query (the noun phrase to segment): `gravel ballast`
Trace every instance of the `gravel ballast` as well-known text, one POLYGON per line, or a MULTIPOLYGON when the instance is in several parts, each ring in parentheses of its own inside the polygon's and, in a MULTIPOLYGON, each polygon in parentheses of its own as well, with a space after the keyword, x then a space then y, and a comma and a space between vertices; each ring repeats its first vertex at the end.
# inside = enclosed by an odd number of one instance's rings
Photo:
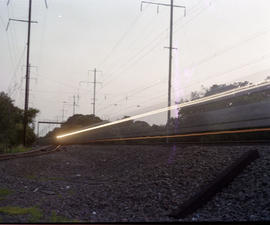
POLYGON ((1 212, 1 207, 17 207, 26 208, 35 207, 43 213, 37 222, 53 222, 57 221, 84 222, 151 222, 184 221, 270 221, 270 147, 266 145, 250 146, 212 146, 196 145, 156 146, 130 145, 98 146, 90 145, 88 146, 71 146, 61 147, 61 151, 51 154, 34 157, 0 161, 0 194, 2 189, 9 190, 9 194, 0 199, 0 221, 13 223, 20 222, 29 222, 31 214, 12 214, 1 212), (192 214, 182 219, 175 219, 167 216, 196 192, 204 185, 210 182, 222 171, 245 152, 253 149, 257 149, 261 157, 249 165, 231 184, 216 195, 205 205, 192 214))

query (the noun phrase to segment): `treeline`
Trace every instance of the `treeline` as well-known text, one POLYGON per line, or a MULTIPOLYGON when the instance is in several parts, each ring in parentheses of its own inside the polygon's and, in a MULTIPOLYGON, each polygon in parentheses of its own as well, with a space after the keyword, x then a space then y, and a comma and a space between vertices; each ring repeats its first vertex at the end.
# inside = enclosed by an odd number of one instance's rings
MULTIPOLYGON (((0 92, 0 152, 5 152, 9 149, 15 146, 21 145, 23 141, 23 110, 13 105, 13 101, 8 95, 3 92, 0 92)), ((31 145, 35 141, 36 137, 34 133, 34 119, 39 111, 36 109, 30 108, 28 113, 28 117, 29 125, 31 125, 27 127, 27 145, 31 145)))
MULTIPOLYGON (((206 104, 201 104, 190 106, 185 107, 180 109, 178 112, 178 116, 177 120, 180 120, 177 122, 184 122, 187 117, 188 116, 195 113, 207 112, 207 111, 221 108, 225 108, 229 106, 235 105, 239 105, 247 102, 251 103, 251 97, 253 96, 241 96, 237 98, 233 97, 229 99, 225 100, 220 100, 216 101, 206 104)), ((179 103, 181 103, 194 100, 201 98, 206 97, 217 94, 227 91, 232 90, 239 87, 243 87, 251 84, 253 84, 247 81, 242 81, 244 82, 235 82, 231 84, 215 84, 213 85, 209 88, 204 88, 203 86, 203 90, 199 92, 200 91, 195 91, 191 92, 189 100, 185 99, 181 99, 179 103)), ((261 99, 264 97, 259 95, 263 95, 263 93, 260 93, 255 95, 261 99)), ((171 120, 170 124, 175 123, 175 118, 171 120)))
MULTIPOLYGON (((246 95, 233 96, 220 100, 212 101, 206 104, 199 104, 185 107, 180 109, 178 113, 178 117, 177 119, 179 123, 184 122, 187 117, 193 114, 196 114, 230 107, 244 105, 253 103, 257 103, 261 101, 269 100, 270 93, 270 89, 266 89, 262 91, 257 91, 245 94, 246 95)), ((236 82, 232 84, 222 84, 218 85, 216 84, 212 85, 209 89, 205 89, 204 92, 192 92, 189 100, 195 100, 203 97, 207 97, 216 94, 235 89, 235 88, 247 86, 253 84, 247 81, 242 82, 236 82)), ((172 119, 174 122, 175 124, 175 119, 172 119)), ((185 102, 183 99, 180 101, 185 102)))
MULTIPOLYGON (((90 139, 88 140, 95 139, 113 138, 130 137, 144 135, 152 135, 155 133, 159 133, 164 130, 164 126, 150 125, 144 121, 137 121, 131 120, 126 122, 102 128, 102 129, 93 130, 90 132, 83 133, 79 135, 75 135, 75 137, 66 138, 69 142, 73 139, 77 142, 80 140, 85 140, 85 138, 90 139)), ((92 127, 110 122, 111 121, 102 120, 98 117, 93 115, 86 115, 76 114, 71 117, 63 124, 62 124, 60 128, 56 128, 52 131, 47 134, 44 138, 40 138, 40 143, 42 140, 51 139, 51 141, 55 140, 56 136, 78 130, 83 129, 88 127, 92 127)), ((126 116, 122 118, 127 118, 126 116)))

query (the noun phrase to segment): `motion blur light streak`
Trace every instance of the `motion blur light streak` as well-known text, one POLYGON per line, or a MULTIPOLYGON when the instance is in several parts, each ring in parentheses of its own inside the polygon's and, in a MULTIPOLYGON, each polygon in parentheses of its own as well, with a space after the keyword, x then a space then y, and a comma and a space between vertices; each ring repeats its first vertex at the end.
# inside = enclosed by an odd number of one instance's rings
POLYGON ((187 102, 178 104, 172 106, 159 109, 155 110, 145 113, 133 116, 130 117, 105 124, 100 125, 80 130, 65 134, 57 136, 56 138, 58 139, 77 134, 89 131, 94 130, 113 125, 118 124, 129 121, 149 116, 170 110, 177 109, 183 107, 190 106, 196 104, 205 102, 234 94, 244 91, 259 87, 266 86, 270 84, 269 80, 268 82, 264 82, 260 84, 255 85, 253 84, 247 86, 235 88, 235 89, 227 91, 221 93, 206 97, 187 102))
POLYGON ((109 142, 114 141, 123 141, 138 140, 157 139, 173 138, 182 137, 186 137, 203 136, 212 135, 229 134, 246 133, 255 132, 270 131, 270 128, 256 128, 252 129, 245 129, 239 130, 219 131, 203 132, 199 133, 181 134, 170 135, 160 136, 150 136, 134 137, 120 138, 106 139, 102 139, 92 140, 85 143, 109 142))

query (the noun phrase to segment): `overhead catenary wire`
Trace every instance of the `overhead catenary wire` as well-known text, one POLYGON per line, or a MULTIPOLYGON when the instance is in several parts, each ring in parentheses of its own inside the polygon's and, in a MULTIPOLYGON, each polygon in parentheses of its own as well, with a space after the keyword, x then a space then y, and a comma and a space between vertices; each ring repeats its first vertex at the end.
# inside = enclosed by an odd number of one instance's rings
MULTIPOLYGON (((119 100, 114 102, 113 104, 118 104, 118 103, 126 100, 126 97, 130 98, 131 97, 139 93, 145 92, 144 91, 156 86, 161 84, 164 81, 160 80, 162 81, 159 81, 153 84, 140 88, 133 89, 131 92, 124 97, 123 97, 119 100)), ((106 106, 101 108, 98 110, 102 111, 108 108, 110 106, 106 106)))
MULTIPOLYGON (((150 36, 154 31, 155 33, 155 26, 153 26, 153 22, 155 19, 155 15, 153 15, 150 17, 150 21, 147 21, 144 26, 141 26, 140 28, 140 32, 135 33, 135 35, 131 35, 133 36, 129 39, 126 38, 126 41, 125 41, 118 47, 123 47, 125 52, 125 56, 128 57, 128 55, 126 55, 126 49, 129 49, 128 53, 131 55, 132 54, 138 50, 134 44, 135 43, 148 40, 151 40, 146 38, 150 36), (124 44, 126 43, 126 47, 124 44)), ((119 65, 116 63, 120 61, 123 62, 123 55, 118 56, 114 54, 113 57, 113 61, 111 61, 109 65, 109 69, 105 67, 105 69, 111 71, 109 74, 110 77, 111 75, 111 73, 116 71, 115 70, 119 67, 119 65)), ((137 30, 135 29, 131 29, 135 31, 137 30)), ((124 64, 120 64, 120 67, 122 65, 124 64)))
POLYGON ((135 115, 127 118, 125 118, 115 121, 103 124, 92 127, 87 127, 89 128, 82 129, 68 133, 62 134, 57 136, 56 138, 59 139, 69 136, 82 133, 93 130, 99 129, 110 126, 138 119, 143 118, 154 115, 159 114, 163 112, 167 112, 169 110, 173 110, 189 106, 195 105, 201 103, 208 102, 212 100, 219 99, 223 97, 225 97, 245 91, 251 90, 255 87, 260 87, 269 85, 269 82, 265 82, 267 83, 262 83, 258 85, 254 86, 255 85, 250 85, 243 87, 239 87, 231 90, 225 91, 221 93, 215 94, 187 102, 182 103, 173 105, 169 107, 166 107, 153 110, 149 112, 144 113, 135 115))
POLYGON ((131 30, 135 27, 139 20, 142 16, 141 14, 140 14, 136 16, 134 20, 133 19, 131 23, 128 27, 128 29, 124 32, 120 38, 111 49, 107 55, 105 57, 98 65, 99 65, 98 67, 100 68, 106 63, 109 58, 123 42, 126 37, 127 37, 131 30))
MULTIPOLYGON (((241 40, 226 47, 222 48, 222 49, 217 51, 211 55, 201 59, 195 63, 190 64, 189 66, 184 66, 186 67, 184 68, 193 66, 192 67, 196 66, 196 67, 211 60, 212 59, 217 57, 221 55, 242 45, 242 44, 246 44, 246 43, 264 35, 265 35, 269 34, 270 30, 268 29, 266 30, 254 33, 250 35, 246 38, 243 40, 241 40)), ((208 80, 215 76, 211 76, 208 80)), ((243 66, 244 65, 239 66, 242 68, 243 66)), ((261 58, 261 56, 259 59, 260 62, 261 58)), ((227 73, 226 71, 225 75, 227 73)), ((253 62, 252 60, 251 63, 253 62)))
MULTIPOLYGON (((223 72, 219 75, 216 73, 206 79, 206 80, 204 78, 204 81, 209 80, 213 78, 211 77, 218 77, 227 75, 227 74, 244 68, 260 62, 270 57, 269 53, 252 60, 248 62, 246 62, 241 65, 230 69, 223 72)), ((157 99, 159 100, 166 95, 166 91, 165 89, 164 93, 158 95, 145 101, 140 101, 140 104, 143 105, 143 103, 149 102, 153 102, 153 99, 157 99)), ((182 87, 181 86, 181 90, 178 90, 173 93, 179 93, 183 90, 182 89, 189 88, 190 90, 190 87, 197 85, 201 83, 201 81, 197 81, 195 82, 182 87)), ((182 96, 181 97, 183 98, 187 98, 188 97, 190 93, 186 94, 188 95, 182 96)), ((103 112, 109 109, 109 107, 105 108, 102 110, 103 112)), ((132 108, 129 106, 125 107, 125 110, 128 108, 132 108)), ((246 77, 248 76, 244 76, 242 78, 246 77)), ((119 110, 118 108, 118 112, 119 114, 119 110)), ((250 76, 250 75, 251 74, 247 75, 250 76)))
MULTIPOLYGON (((16 62, 16 55, 18 55, 18 43, 17 36, 16 27, 14 26, 12 26, 10 30, 10 34, 11 38, 13 41, 12 46, 14 50, 15 60, 16 62)), ((14 17, 13 4, 9 4, 7 7, 8 18, 12 17, 12 18, 14 17)))
MULTIPOLYGON (((22 57, 22 56, 18 54, 18 44, 16 40, 16 32, 15 27, 11 27, 10 32, 8 32, 4 31, 6 39, 8 52, 8 55, 10 59, 10 65, 11 63, 10 72, 8 73, 13 74, 8 85, 7 89, 7 93, 10 95, 12 95, 13 94, 9 92, 11 91, 12 92, 16 91, 17 85, 18 87, 18 82, 16 81, 18 68, 19 68, 22 57), (12 83, 14 83, 13 86, 12 88, 12 83)), ((8 18, 11 13, 13 16, 13 13, 8 6, 6 11, 7 13, 8 18)), ((0 18, 0 19, 4 27, 3 27, 5 31, 5 29, 4 21, 1 15, 0 18)), ((23 52, 25 52, 25 49, 23 49, 23 52)))
POLYGON ((25 55, 26 48, 26 44, 21 54, 17 64, 14 70, 13 75, 11 79, 7 89, 7 93, 11 96, 13 95, 13 91, 11 87, 11 83, 14 82, 15 78, 16 80, 18 69, 19 71, 20 66, 25 55))
MULTIPOLYGON (((44 42, 46 34, 47 29, 48 15, 48 10, 45 10, 45 13, 43 15, 43 20, 42 20, 43 22, 40 27, 41 27, 41 32, 40 32, 41 34, 39 50, 39 54, 38 63, 36 64, 41 65, 42 65, 43 60, 43 56, 44 46, 45 42, 44 42)), ((45 5, 47 9, 48 7, 47 0, 45 0, 45 5)))
MULTIPOLYGON (((136 62, 134 63, 132 60, 131 64, 135 63, 134 64, 135 66, 136 62)), ((138 60, 136 59, 138 58, 134 59, 134 60, 138 60)), ((124 67, 123 69, 125 69, 124 67)), ((121 73, 123 73, 122 71, 121 73)), ((117 73, 117 75, 118 75, 118 74, 117 73)), ((139 91, 138 90, 138 92, 139 92, 139 91)))
MULTIPOLYGON (((140 60, 149 53, 147 51, 144 55, 144 56, 140 57, 139 60, 140 60)), ((154 49, 153 47, 151 50, 150 48, 150 52, 154 49)), ((138 60, 134 62, 132 63, 135 64, 138 60)), ((153 46, 156 47, 158 45, 153 46)), ((105 84, 104 86, 101 88, 104 88, 105 84)), ((167 30, 167 29, 166 28, 166 30, 167 30)), ((166 31, 166 33, 167 33, 167 32, 166 31)), ((159 37, 158 36, 158 38, 159 38, 159 37)), ((157 42, 157 44, 158 44, 158 43, 157 42)), ((122 70, 122 72, 123 72, 123 71, 122 70)), ((107 84, 108 84, 108 83, 107 82, 107 84)))
MULTIPOLYGON (((140 60, 144 57, 143 56, 139 58, 139 60, 140 60)), ((144 55, 144 56, 147 55, 148 52, 144 55)), ((104 84, 103 88, 105 86, 104 84)), ((153 48, 150 50, 151 51, 153 48)), ((157 42, 157 44, 158 44, 158 43, 157 42)), ((154 45, 154 47, 155 47, 155 46, 154 45)))
MULTIPOLYGON (((145 49, 151 42, 155 41, 160 38, 161 35, 166 34, 166 36, 168 35, 167 32, 169 28, 168 26, 166 29, 165 29, 160 33, 158 34, 160 35, 155 36, 157 37, 153 39, 146 45, 142 48, 140 49, 145 49)), ((196 3, 195 6, 191 7, 189 10, 189 12, 192 12, 193 10, 197 10, 195 9, 199 7, 198 6, 196 3)), ((178 21, 174 23, 174 26, 178 24, 176 23, 179 23, 183 18, 181 15, 180 19, 176 20, 178 21)), ((145 38, 145 36, 143 36, 140 32, 140 36, 141 38, 145 38)), ((137 38, 132 38, 137 41, 138 41, 137 38)), ((121 64, 123 65, 127 64, 125 63, 121 64)), ((151 25, 151 23, 148 24, 151 25)), ((148 5, 147 8, 149 7, 148 5)), ((142 30, 144 30, 143 28, 142 30)))
POLYGON ((0 28, 4 30, 5 28, 5 24, 3 19, 1 15, 0 16, 0 20, 1 24, 0 22, 2 28, 0 28))
MULTIPOLYGON (((106 82, 100 90, 107 86, 113 81, 114 81, 121 76, 118 75, 124 72, 129 68, 141 60, 147 55, 153 51, 157 46, 158 48, 159 43, 164 40, 167 36, 167 32, 168 28, 167 28, 161 32, 156 38, 149 43, 148 43, 139 51, 134 55, 128 59, 128 62, 123 63, 117 70, 122 69, 120 72, 115 71, 115 72, 109 74, 111 75, 107 76, 107 80, 109 76, 110 78, 115 77, 115 75, 117 75, 119 76, 106 82), (132 61, 135 57, 135 61, 133 63, 132 61), (161 37, 162 35, 164 36, 165 34, 165 37, 161 37), (140 57, 141 54, 143 54, 144 55, 140 57), (153 47, 153 42, 155 42, 154 45, 153 47), (122 67, 126 67, 123 69, 122 68, 122 67), (150 49, 149 51, 149 47, 150 45, 150 49), (146 52, 143 51, 147 50, 146 51, 146 52), (126 65, 129 64, 131 65, 126 65)), ((196 18, 205 10, 209 8, 209 6, 202 9, 199 14, 197 14, 189 20, 189 22, 184 24, 184 26, 186 25, 196 18)), ((193 15, 192 12, 188 14, 191 16, 193 15)), ((174 25, 175 27, 177 23, 174 23, 174 25)), ((180 19, 178 22, 181 21, 180 19)), ((181 17, 183 20, 182 16, 181 17)))

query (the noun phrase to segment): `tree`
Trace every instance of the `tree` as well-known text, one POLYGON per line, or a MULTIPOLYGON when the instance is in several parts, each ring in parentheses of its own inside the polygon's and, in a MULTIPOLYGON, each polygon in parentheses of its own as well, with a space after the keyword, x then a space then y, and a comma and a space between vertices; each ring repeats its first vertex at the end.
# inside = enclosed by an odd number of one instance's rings
POLYGON ((212 85, 209 89, 206 89, 206 94, 205 92, 204 96, 208 96, 216 94, 230 90, 234 89, 238 87, 242 87, 247 85, 250 83, 247 81, 243 81, 245 82, 235 82, 231 84, 218 84, 220 85, 216 84, 212 85))
POLYGON ((62 124, 61 127, 62 128, 56 128, 52 131, 47 134, 46 137, 48 137, 57 136, 58 134, 65 133, 78 129, 87 127, 92 126, 96 124, 101 124, 99 123, 105 122, 98 117, 93 115, 94 114, 89 115, 75 114, 67 119, 67 121, 62 124))
MULTIPOLYGON (((196 113, 204 112, 215 109, 222 108, 226 107, 229 104, 234 105, 241 104, 243 103, 252 101, 252 100, 251 96, 240 96, 242 97, 235 98, 228 100, 224 100, 216 101, 211 103, 201 104, 190 106, 185 107, 180 109, 178 115, 180 124, 181 123, 182 123, 186 120, 188 116, 193 114, 196 113)), ((193 100, 197 99, 201 97, 205 97, 213 95, 227 91, 250 84, 250 82, 246 81, 242 81, 244 82, 235 82, 231 84, 214 84, 209 88, 205 88, 203 87, 205 93, 202 96, 197 91, 191 92, 191 100, 193 100)), ((262 95, 264 94, 262 93, 258 94, 256 94, 256 99, 263 99, 262 95)))
MULTIPOLYGON (((0 92, 0 131, 1 129, 0 136, 0 148, 5 149, 9 148, 13 146, 18 145, 22 143, 23 121, 23 110, 15 106, 14 107, 13 101, 8 95, 3 92, 0 92)), ((34 141, 36 137, 33 128, 32 128, 28 126, 27 129, 27 144, 32 144, 34 141)), ((33 125, 34 119, 39 111, 36 109, 30 108, 29 111, 28 115, 28 119, 29 123, 33 125)))

